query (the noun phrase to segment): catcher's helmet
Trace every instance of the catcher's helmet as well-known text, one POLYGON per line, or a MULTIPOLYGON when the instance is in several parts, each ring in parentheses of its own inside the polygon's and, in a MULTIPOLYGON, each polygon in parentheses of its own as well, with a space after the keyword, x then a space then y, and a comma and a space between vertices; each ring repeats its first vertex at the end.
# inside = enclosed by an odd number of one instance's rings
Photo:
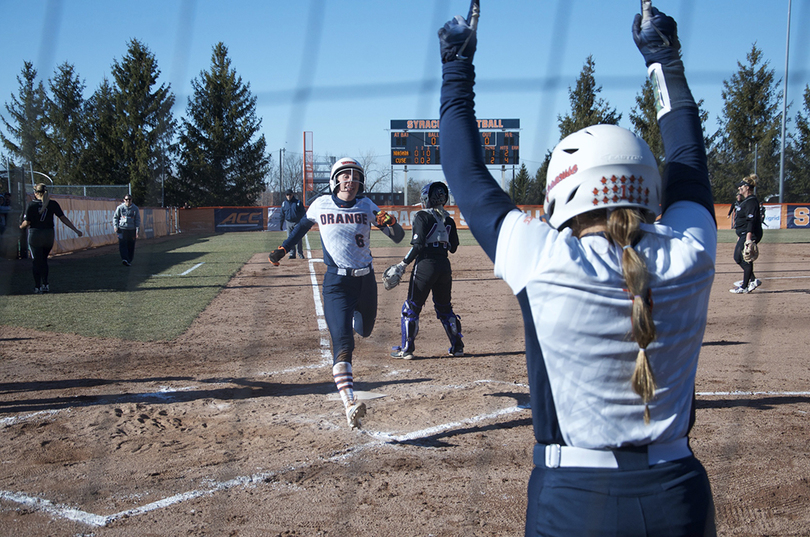
POLYGON ((640 209, 648 221, 652 222, 659 213, 662 182, 654 156, 645 141, 630 131, 614 125, 595 125, 583 129, 564 138, 553 150, 548 168, 544 209, 549 224, 557 229, 562 228, 572 217, 597 209, 627 207, 640 209))
POLYGON ((337 177, 341 172, 348 170, 352 171, 352 176, 351 181, 359 183, 358 195, 364 191, 364 183, 365 175, 362 165, 354 159, 348 157, 344 157, 337 160, 331 169, 329 183, 331 194, 337 194, 339 183, 337 177))
POLYGON ((434 182, 424 185, 421 190, 420 199, 422 207, 426 209, 443 206, 446 204, 449 198, 449 190, 445 183, 441 182, 434 182))

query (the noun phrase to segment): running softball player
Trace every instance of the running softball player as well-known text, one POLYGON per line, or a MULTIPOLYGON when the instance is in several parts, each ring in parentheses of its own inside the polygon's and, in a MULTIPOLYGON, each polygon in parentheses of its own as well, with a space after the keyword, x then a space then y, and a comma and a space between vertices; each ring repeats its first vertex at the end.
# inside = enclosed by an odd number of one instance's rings
POLYGON ((706 471, 690 450, 688 436, 695 418, 694 394, 697 363, 705 327, 715 263, 717 233, 698 109, 685 79, 675 21, 653 7, 650 20, 636 14, 632 35, 646 62, 659 99, 658 121, 666 150, 667 167, 662 180, 648 144, 629 131, 613 125, 590 126, 567 137, 553 150, 548 172, 544 222, 520 212, 484 166, 474 110, 474 56, 477 34, 467 20, 457 16, 439 31, 443 68, 440 126, 443 171, 470 228, 495 265, 495 274, 506 281, 516 295, 524 318, 527 363, 535 440, 533 469, 528 488, 526 536, 711 535, 715 533, 712 495, 706 471))
POLYGON ((376 226, 397 244, 404 238, 404 231, 394 216, 380 210, 378 206, 362 194, 364 187, 364 171, 359 162, 350 158, 341 158, 333 165, 330 175, 331 196, 321 196, 310 205, 305 216, 279 248, 270 253, 269 260, 275 266, 291 250, 316 223, 319 227, 324 259, 327 269, 323 282, 323 298, 325 319, 331 336, 333 351, 333 377, 344 405, 349 426, 358 429, 366 412, 366 405, 356 398, 353 389, 352 354, 355 347, 353 331, 363 337, 369 337, 375 324, 377 309, 377 287, 370 248, 371 227, 376 226))
POLYGON ((462 338, 460 318, 453 311, 451 302, 452 274, 448 253, 455 253, 459 243, 458 234, 454 220, 444 208, 449 198, 449 190, 443 182, 434 182, 422 187, 420 198, 422 208, 415 216, 412 223, 412 247, 397 267, 402 273, 410 262, 416 261, 410 277, 408 295, 403 305, 401 316, 401 344, 393 349, 391 356, 404 359, 413 359, 415 347, 414 343, 419 327, 419 316, 428 296, 432 292, 434 307, 437 317, 441 322, 450 341, 449 356, 463 356, 464 346, 462 338))

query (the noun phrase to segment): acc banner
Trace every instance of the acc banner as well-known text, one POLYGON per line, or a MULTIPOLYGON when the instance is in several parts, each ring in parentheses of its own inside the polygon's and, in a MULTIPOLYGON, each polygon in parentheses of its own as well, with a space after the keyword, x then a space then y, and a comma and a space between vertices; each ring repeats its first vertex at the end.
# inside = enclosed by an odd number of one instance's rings
POLYGON ((263 213, 264 209, 260 207, 249 207, 247 208, 218 208, 214 210, 215 232, 252 231, 263 231, 263 213))
POLYGON ((786 227, 790 229, 805 229, 810 228, 810 205, 799 205, 787 204, 786 227))

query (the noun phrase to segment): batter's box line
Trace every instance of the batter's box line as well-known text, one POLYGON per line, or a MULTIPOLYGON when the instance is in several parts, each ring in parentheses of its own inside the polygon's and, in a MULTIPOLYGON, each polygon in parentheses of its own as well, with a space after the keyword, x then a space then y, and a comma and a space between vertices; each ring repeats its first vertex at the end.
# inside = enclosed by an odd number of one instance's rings
MULTIPOLYGON (((308 463, 279 472, 264 472, 247 476, 242 476, 223 482, 217 483, 206 489, 188 491, 170 496, 142 506, 109 515, 98 515, 72 507, 57 504, 49 500, 31 496, 18 492, 0 490, 0 500, 5 500, 24 505, 34 510, 43 512, 53 516, 97 527, 104 527, 117 520, 126 517, 134 517, 200 497, 213 495, 218 492, 240 486, 247 486, 265 483, 271 478, 280 474, 298 470, 312 466, 315 463, 308 463)), ((327 458, 327 462, 339 462, 373 447, 411 441, 463 426, 477 423, 528 409, 529 406, 519 405, 494 412, 401 435, 381 432, 375 433, 363 432, 375 440, 344 452, 327 458)))
MULTIPOLYGON (((142 506, 109 515, 98 515, 75 508, 53 503, 49 500, 9 491, 0 491, 0 499, 11 501, 54 516, 96 527, 104 527, 117 520, 126 517, 132 517, 144 514, 190 500, 205 496, 209 496, 221 491, 240 486, 249 486, 264 483, 279 473, 275 472, 264 472, 248 476, 242 476, 223 482, 215 484, 207 489, 190 491, 173 495, 142 506)), ((300 468, 289 468, 284 472, 294 471, 300 468)))

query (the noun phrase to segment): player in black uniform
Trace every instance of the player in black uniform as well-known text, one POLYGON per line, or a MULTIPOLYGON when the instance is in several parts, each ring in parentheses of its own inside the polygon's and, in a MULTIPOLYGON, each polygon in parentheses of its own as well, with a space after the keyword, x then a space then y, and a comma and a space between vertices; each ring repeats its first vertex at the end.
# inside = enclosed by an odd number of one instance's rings
POLYGON ((33 275, 35 283, 34 294, 49 293, 49 269, 47 259, 55 241, 54 216, 58 217, 65 225, 73 230, 81 238, 82 233, 64 214, 59 204, 54 200, 49 199, 49 195, 45 184, 40 183, 35 186, 34 194, 35 198, 27 207, 24 215, 24 219, 20 226, 22 230, 28 229, 28 243, 33 261, 33 275))
POLYGON ((746 294, 752 292, 761 284, 761 280, 757 279, 754 273, 754 263, 745 261, 743 257, 743 249, 746 242, 751 241, 759 243, 763 237, 762 221, 759 202, 753 191, 756 187, 757 175, 751 174, 737 183, 738 192, 743 198, 736 213, 734 227, 738 239, 733 256, 734 260, 743 270, 743 280, 735 283, 735 287, 729 290, 735 294, 746 294))
POLYGON ((444 208, 449 196, 449 190, 443 182, 435 182, 424 186, 421 191, 421 202, 423 209, 418 212, 412 222, 413 236, 411 242, 412 247, 399 265, 403 271, 407 265, 416 260, 410 279, 407 297, 403 305, 401 316, 401 345, 394 348, 393 357, 412 360, 415 347, 414 342, 419 326, 419 316, 428 296, 432 292, 435 311, 443 326, 450 341, 449 354, 453 356, 463 356, 463 348, 460 319, 453 311, 451 302, 452 272, 448 254, 456 252, 459 242, 456 226, 453 219, 444 208))

